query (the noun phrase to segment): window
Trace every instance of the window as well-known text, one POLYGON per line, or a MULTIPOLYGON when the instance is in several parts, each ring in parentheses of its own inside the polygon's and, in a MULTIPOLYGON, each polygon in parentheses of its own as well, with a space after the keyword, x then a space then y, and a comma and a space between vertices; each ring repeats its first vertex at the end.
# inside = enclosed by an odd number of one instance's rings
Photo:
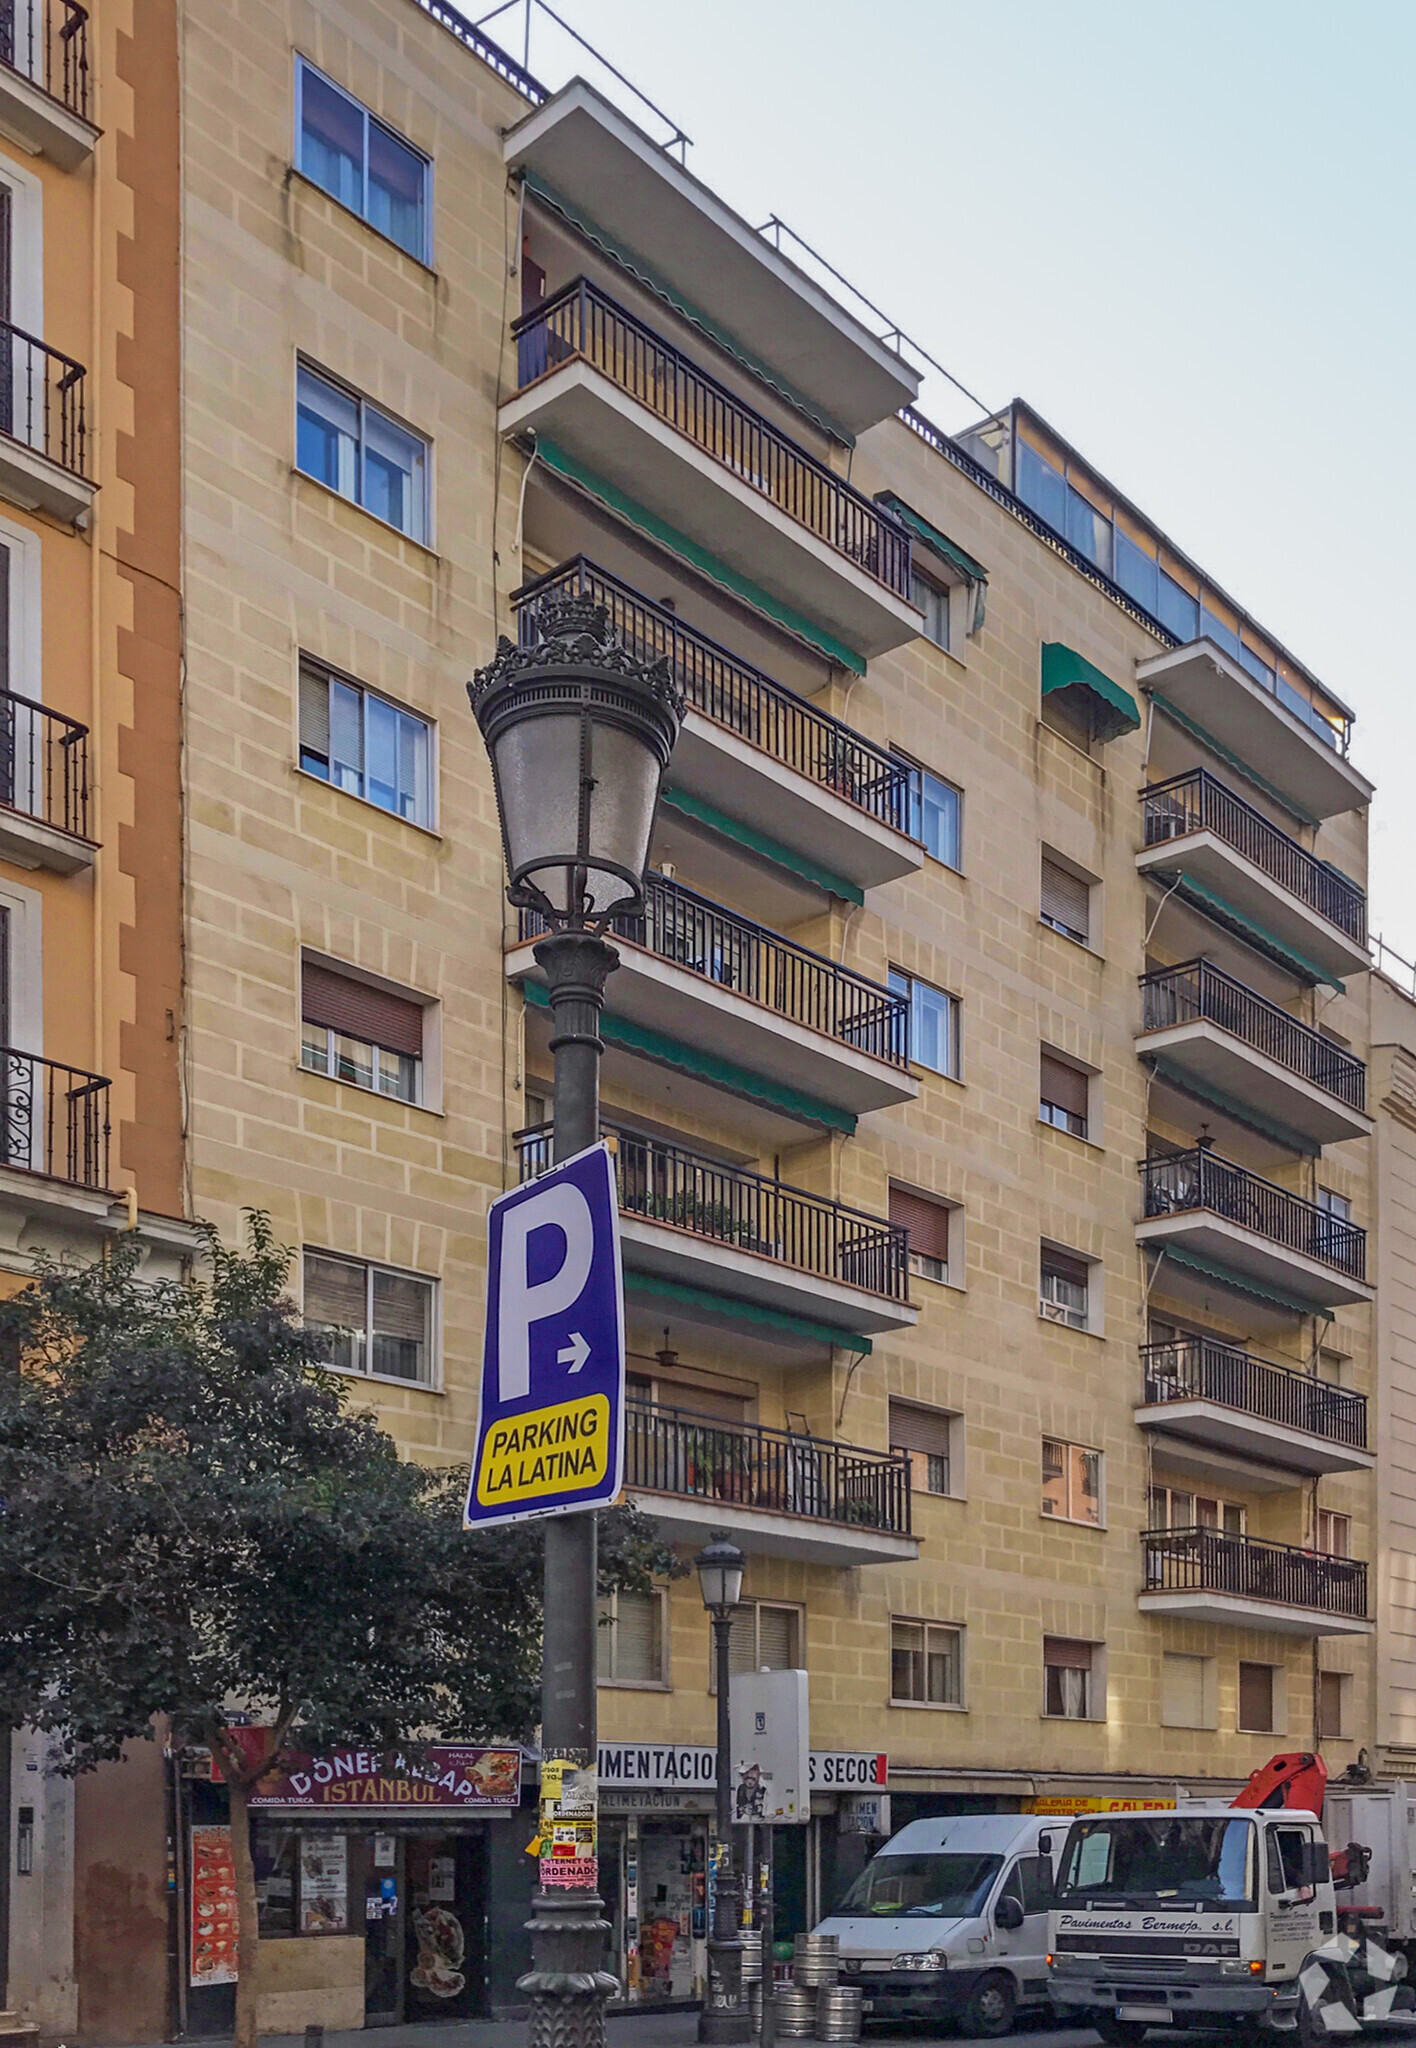
POLYGON ((665 1665, 664 1595, 653 1588, 647 1593, 617 1590, 599 1602, 597 1637, 598 1683, 606 1685, 663 1687, 667 1682, 665 1665))
MULTIPOLYGON (((746 1601, 733 1613, 730 1635, 730 1671, 736 1674, 767 1668, 772 1670, 801 1668, 801 1611, 796 1607, 757 1601, 746 1601)), ((715 1674, 710 1650, 710 1691, 716 1691, 715 1674)))
POLYGON ((951 995, 892 966, 887 977, 891 992, 908 998, 910 1053, 913 1062, 949 1077, 957 1078, 959 1062, 959 1004, 951 995))
POLYGON ((1266 1829, 1266 1856, 1268 1887, 1271 1894, 1277 1896, 1298 1892, 1310 1899, 1314 1896, 1312 1860, 1314 1840, 1306 1828, 1294 1826, 1280 1826, 1266 1829))
POLYGON ((1316 1548, 1326 1555, 1345 1558, 1351 1556, 1351 1518, 1348 1514, 1320 1508, 1316 1516, 1316 1548))
POLYGON ((301 362, 297 374, 296 464, 299 470, 356 503, 416 541, 426 543, 428 536, 428 444, 355 392, 301 362))
POLYGON ((1238 1669, 1238 1727, 1242 1732, 1276 1733, 1274 1671, 1271 1665, 1240 1661, 1238 1669))
POLYGON ((307 1326, 335 1333, 328 1363, 337 1370, 425 1385, 432 1384, 434 1281, 379 1266, 326 1253, 307 1251, 303 1255, 304 1317, 307 1326))
POLYGON ((957 788, 897 753, 891 756, 906 772, 908 797, 907 828, 911 836, 921 841, 932 857, 957 870, 961 867, 961 824, 962 792, 957 788))
POLYGON ((1319 1671, 1318 1734, 1321 1739, 1340 1739, 1348 1734, 1348 1698, 1351 1686, 1350 1674, 1331 1671, 1319 1671))
POLYGON ((955 1627, 907 1621, 892 1622, 891 1647, 891 1703, 957 1707, 962 1705, 962 1630, 955 1627))
POLYGON ((1213 1529, 1229 1535, 1243 1535, 1246 1527, 1246 1509, 1241 1503, 1192 1493, 1188 1490, 1156 1485, 1149 1493, 1151 1530, 1213 1529))
POLYGON ((1042 1441, 1042 1480, 1041 1511, 1044 1516, 1097 1526, 1102 1523, 1102 1453, 1091 1449, 1046 1437, 1042 1441))
POLYGON ((1082 1330, 1089 1329, 1089 1261, 1044 1245, 1041 1250, 1040 1291, 1039 1312, 1044 1319, 1082 1330))
POLYGON ((1351 1221, 1352 1207, 1350 1199, 1328 1188, 1320 1187, 1317 1191, 1316 1206, 1324 1213, 1344 1222, 1351 1221))
POLYGON ((414 1104, 421 1100, 424 1006, 418 1002, 306 958, 301 964, 302 1065, 309 1070, 414 1104))
POLYGON ((922 634, 941 649, 948 650, 950 643, 950 591, 921 574, 917 568, 911 568, 911 602, 924 614, 922 634))
POLYGON ((300 768, 415 824, 433 829, 431 726, 425 720, 306 658, 301 662, 299 686, 300 768))
POLYGON ((1090 944, 1090 906, 1091 884, 1044 853, 1041 862, 1041 919, 1050 927, 1080 944, 1090 944))
POLYGON ((429 160, 301 58, 296 58, 297 156, 299 171, 421 262, 430 261, 429 206, 431 167, 429 160))
POLYGON ((1098 1694, 1097 1646, 1076 1640, 1044 1637, 1043 1652, 1045 1686, 1044 1713, 1053 1717, 1084 1720, 1099 1717, 1095 1711, 1098 1694))
POLYGON ((1163 1726, 1182 1728, 1213 1728, 1216 1724, 1214 1705, 1214 1659, 1203 1656, 1165 1652, 1162 1661, 1161 1720, 1163 1726))
POLYGON ((920 1491, 949 1496, 954 1490, 954 1433, 962 1418, 948 1412, 893 1399, 889 1400, 889 1442, 891 1450, 905 1453, 908 1460, 912 1487, 920 1491))
POLYGON ((909 1267, 911 1272, 938 1282, 947 1283, 950 1278, 952 1207, 946 1204, 892 1183, 889 1188, 889 1221, 909 1232, 909 1267))
POLYGON ((1060 1056, 1043 1049, 1040 1056, 1040 1120, 1084 1140, 1088 1134, 1089 1075, 1060 1056))

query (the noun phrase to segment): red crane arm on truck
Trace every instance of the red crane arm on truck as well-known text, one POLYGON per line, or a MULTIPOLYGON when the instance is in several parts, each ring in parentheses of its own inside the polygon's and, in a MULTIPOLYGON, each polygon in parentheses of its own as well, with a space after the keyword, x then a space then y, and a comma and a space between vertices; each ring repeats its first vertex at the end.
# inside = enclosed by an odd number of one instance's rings
MULTIPOLYGON (((1312 1752, 1278 1753, 1253 1773, 1231 1805, 1236 1808, 1300 1810, 1322 1817, 1328 1772, 1322 1757, 1312 1752)), ((1345 1849, 1331 1852, 1330 1867, 1335 1891, 1354 1889, 1365 1881, 1370 1867, 1370 1851, 1354 1843, 1345 1849)))

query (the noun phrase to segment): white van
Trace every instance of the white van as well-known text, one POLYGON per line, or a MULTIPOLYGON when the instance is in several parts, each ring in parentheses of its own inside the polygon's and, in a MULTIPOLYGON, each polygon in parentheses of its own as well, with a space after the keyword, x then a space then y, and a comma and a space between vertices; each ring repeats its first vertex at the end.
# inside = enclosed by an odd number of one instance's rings
POLYGON ((965 2036, 1001 2036, 1010 2030, 1018 2007, 1048 2002, 1048 1919, 1056 1867, 1066 1838, 1071 1816, 975 1815, 918 1820, 903 1828, 871 1859, 836 1910, 814 1931, 838 1936, 842 1981, 860 1985, 866 2019, 955 2021, 965 2036))

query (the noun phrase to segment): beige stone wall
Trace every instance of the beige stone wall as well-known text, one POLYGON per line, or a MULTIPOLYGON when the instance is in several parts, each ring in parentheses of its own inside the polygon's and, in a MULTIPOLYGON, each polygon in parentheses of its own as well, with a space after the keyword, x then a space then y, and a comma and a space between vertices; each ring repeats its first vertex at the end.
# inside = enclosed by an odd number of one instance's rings
POLYGON ((1372 976, 1373 1099, 1378 1117, 1372 1180, 1378 1235, 1378 1272, 1376 1417, 1380 1457, 1377 1503, 1378 1561, 1376 1595, 1379 1628, 1375 1648, 1375 1735, 1385 1767, 1406 1775, 1416 1754, 1416 1514, 1416 1293, 1413 1289, 1412 1250, 1416 1240, 1416 1003, 1384 976, 1372 976))

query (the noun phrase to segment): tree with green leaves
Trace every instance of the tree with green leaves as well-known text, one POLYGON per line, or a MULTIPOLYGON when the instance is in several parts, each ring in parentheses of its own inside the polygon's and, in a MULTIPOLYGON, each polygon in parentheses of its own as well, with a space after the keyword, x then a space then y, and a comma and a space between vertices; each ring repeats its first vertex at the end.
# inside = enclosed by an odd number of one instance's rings
MULTIPOLYGON (((328 1336, 305 1328, 284 1292, 289 1260, 258 1213, 239 1252, 208 1232, 205 1274, 188 1282, 145 1283, 135 1242, 121 1239, 104 1260, 84 1268, 48 1267, 0 1309, 0 1722, 52 1732, 62 1769, 75 1775, 114 1758, 165 1721, 177 1741, 206 1744, 228 1783, 238 1911, 236 2048, 255 2048, 258 1923, 247 1806, 256 1781, 286 1756, 350 1743, 386 1752, 436 1740, 524 1740, 536 1719, 540 1677, 541 1539, 536 1523, 471 1535, 461 1525, 465 1471, 411 1462, 326 1363, 328 1336), (242 1746, 234 1731, 252 1722, 268 1730, 264 1759, 242 1746)), ((601 1515, 602 1587, 642 1590, 675 1563, 638 1511, 622 1507, 601 1515)))

